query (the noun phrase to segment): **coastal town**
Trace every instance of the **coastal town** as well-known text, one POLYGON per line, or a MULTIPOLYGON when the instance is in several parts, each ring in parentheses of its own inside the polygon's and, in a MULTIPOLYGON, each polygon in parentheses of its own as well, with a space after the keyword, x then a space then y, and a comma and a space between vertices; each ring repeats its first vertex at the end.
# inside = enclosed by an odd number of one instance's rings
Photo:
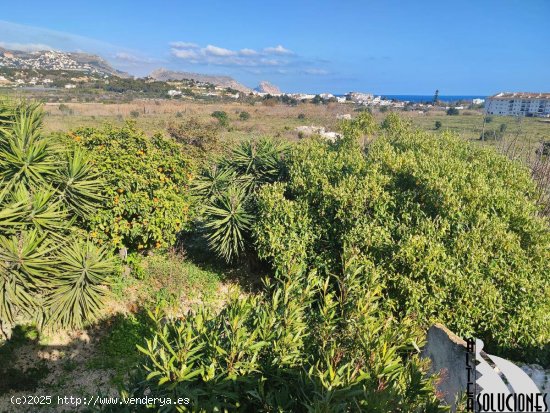
MULTIPOLYGON (((148 77, 136 78, 115 69, 106 61, 98 56, 81 53, 72 53, 49 50, 30 52, 22 52, 0 48, 0 87, 7 88, 31 89, 35 91, 52 89, 79 90, 102 87, 108 90, 117 91, 121 89, 113 86, 116 82, 134 80, 134 84, 128 87, 134 91, 143 91, 154 88, 155 96, 173 99, 220 98, 234 100, 249 98, 265 99, 276 98, 284 103, 295 104, 300 102, 353 104, 368 107, 427 110, 435 106, 442 106, 435 100, 416 102, 400 99, 393 99, 370 93, 352 91, 344 95, 337 95, 329 92, 319 93, 284 93, 276 86, 264 80, 253 90, 226 76, 216 76, 193 73, 175 72, 164 69, 154 70, 148 77)), ((452 102, 459 111, 471 105, 480 105, 484 101, 479 100, 471 102, 452 102)))
MULTIPOLYGON (((327 103, 350 104, 358 107, 375 108, 382 110, 393 109, 409 111, 449 110, 458 111, 473 109, 482 109, 486 115, 541 117, 550 117, 550 93, 500 92, 488 97, 444 99, 439 99, 437 90, 432 98, 410 100, 405 97, 391 97, 356 91, 351 91, 343 95, 339 95, 327 92, 321 93, 284 93, 277 86, 263 80, 256 88, 252 89, 227 76, 218 76, 193 73, 169 71, 161 68, 142 78, 133 77, 114 68, 101 57, 84 53, 73 53, 50 50, 25 52, 0 48, 0 88, 38 91, 43 90, 63 90, 75 92, 92 88, 103 88, 108 91, 123 92, 127 89, 132 92, 146 93, 143 97, 192 100, 197 99, 219 99, 239 101, 245 99, 276 99, 284 103, 292 105, 299 103, 327 103), (130 83, 124 87, 116 86, 119 82, 130 83), (147 94, 148 89, 154 92, 152 96, 147 94)), ((71 101, 78 101, 78 95, 68 95, 71 101)), ((82 97, 86 93, 80 93, 81 97, 89 101, 90 97, 82 97)))

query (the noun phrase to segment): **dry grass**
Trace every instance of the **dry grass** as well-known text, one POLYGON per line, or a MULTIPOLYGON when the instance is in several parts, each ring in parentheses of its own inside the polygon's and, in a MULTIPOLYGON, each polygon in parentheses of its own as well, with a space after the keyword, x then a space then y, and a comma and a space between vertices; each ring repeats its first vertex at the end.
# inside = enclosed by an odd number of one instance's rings
MULTIPOLYGON (((148 133, 165 132, 167 127, 171 123, 194 117, 207 122, 217 122, 210 116, 213 111, 225 111, 230 119, 230 127, 222 132, 222 139, 232 140, 246 137, 266 135, 293 139, 297 137, 296 127, 302 125, 322 126, 329 130, 337 130, 338 126, 337 114, 354 113, 354 105, 333 103, 326 105, 300 104, 294 107, 283 105, 268 106, 261 103, 252 104, 238 103, 204 103, 195 101, 175 100, 136 100, 130 103, 65 103, 69 110, 62 113, 58 103, 45 103, 46 114, 45 127, 47 131, 63 132, 83 126, 98 126, 104 123, 120 125, 127 119, 134 119, 139 127, 148 133), (250 118, 244 121, 239 119, 239 114, 242 110, 250 113, 250 118), (301 114, 305 115, 303 119, 297 118, 301 114), (138 116, 132 117, 132 112, 138 116)), ((459 116, 447 116, 444 111, 435 110, 426 113, 399 111, 401 115, 411 119, 413 123, 421 129, 435 132, 435 122, 439 120, 442 124, 440 131, 451 131, 468 140, 478 141, 483 127, 483 116, 481 111, 462 111, 459 116)), ((506 125, 506 138, 515 138, 533 148, 538 147, 541 141, 550 139, 550 121, 544 119, 503 117, 492 116, 492 122, 485 124, 485 131, 497 130, 502 123, 506 125)), ((375 109, 374 114, 380 122, 386 115, 375 109)), ((492 145, 496 142, 484 142, 492 145)))
POLYGON ((333 130, 337 127, 337 114, 353 113, 353 106, 340 104, 319 105, 303 104, 293 107, 282 105, 268 106, 258 103, 254 105, 238 103, 220 104, 168 100, 143 100, 130 103, 109 104, 95 103, 65 103, 70 111, 61 112, 57 103, 45 103, 45 130, 53 132, 62 132, 83 126, 96 126, 106 123, 120 125, 127 119, 132 119, 136 121, 138 127, 149 133, 164 132, 170 122, 176 122, 186 118, 196 117, 204 121, 215 123, 215 119, 211 118, 211 113, 218 110, 225 111, 230 119, 230 126, 223 134, 222 138, 240 138, 253 135, 254 136, 269 135, 277 137, 281 136, 292 138, 296 136, 295 127, 301 125, 317 125, 333 130), (250 118, 244 121, 239 119, 239 114, 243 111, 250 113, 250 118), (305 114, 305 119, 298 119, 299 114, 305 114), (138 113, 138 117, 132 117, 132 112, 138 113))

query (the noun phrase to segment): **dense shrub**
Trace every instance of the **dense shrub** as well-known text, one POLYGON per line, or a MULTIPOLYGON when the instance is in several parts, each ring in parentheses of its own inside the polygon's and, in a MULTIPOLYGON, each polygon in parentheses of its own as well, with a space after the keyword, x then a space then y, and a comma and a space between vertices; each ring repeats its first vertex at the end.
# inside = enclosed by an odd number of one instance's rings
POLYGON ((258 194, 259 216, 255 229, 258 251, 261 257, 272 260, 276 268, 284 268, 286 261, 330 275, 338 267, 345 244, 356 245, 362 256, 380 273, 385 295, 397 315, 414 314, 424 326, 436 320, 443 322, 461 336, 474 335, 484 340, 490 350, 549 364, 550 320, 550 228, 540 216, 534 200, 535 188, 525 169, 490 150, 476 148, 448 134, 437 136, 415 130, 393 114, 385 120, 383 134, 367 147, 366 152, 350 137, 332 144, 321 140, 309 140, 295 148, 287 162, 289 181, 283 185, 264 186, 258 194))
POLYGON ((219 138, 218 128, 210 124, 201 122, 195 118, 190 118, 189 120, 176 124, 170 124, 167 129, 168 134, 178 142, 199 148, 203 151, 208 151, 212 150, 217 146, 219 138))
POLYGON ((245 121, 251 118, 249 112, 243 111, 241 113, 240 111, 239 118, 240 120, 245 121))
POLYGON ((134 390, 134 396, 141 397, 145 388, 153 397, 190 398, 189 406, 181 406, 180 411, 209 412, 217 411, 290 412, 306 411, 329 412, 365 411, 372 412, 430 412, 443 411, 434 393, 433 379, 426 379, 426 365, 419 357, 419 348, 422 344, 421 336, 409 318, 400 321, 388 316, 381 300, 380 291, 371 263, 359 261, 351 254, 344 261, 343 269, 333 276, 305 275, 295 268, 266 286, 266 294, 233 299, 218 314, 201 307, 197 313, 183 319, 162 323, 159 319, 157 333, 140 349, 147 357, 143 374, 148 376, 134 390))
POLYGON ((50 323, 66 327, 81 326, 84 321, 92 319, 98 314, 106 289, 107 278, 114 272, 113 262, 105 249, 98 248, 88 241, 86 232, 77 226, 84 223, 85 217, 96 212, 102 205, 101 191, 105 183, 93 168, 87 154, 80 149, 66 150, 51 136, 45 136, 41 130, 43 114, 40 106, 35 104, 16 104, 12 102, 0 102, 0 328, 4 323, 13 324, 17 317, 32 318, 41 323, 50 323))
POLYGON ((70 137, 80 146, 87 148, 93 156, 96 167, 104 173, 109 183, 105 191, 106 208, 88 217, 88 223, 94 237, 101 243, 106 243, 114 247, 125 247, 131 250, 165 247, 174 243, 177 233, 185 228, 189 220, 189 204, 188 186, 192 175, 191 164, 182 151, 182 147, 158 134, 149 138, 135 128, 132 123, 127 123, 123 128, 117 128, 108 126, 103 129, 83 128, 71 133, 70 137))
POLYGON ((460 114, 459 110, 457 108, 451 107, 446 112, 446 114, 451 116, 455 116, 460 114))
POLYGON ((225 127, 229 126, 229 118, 226 112, 224 111, 215 111, 211 113, 211 116, 218 120, 220 126, 225 127))

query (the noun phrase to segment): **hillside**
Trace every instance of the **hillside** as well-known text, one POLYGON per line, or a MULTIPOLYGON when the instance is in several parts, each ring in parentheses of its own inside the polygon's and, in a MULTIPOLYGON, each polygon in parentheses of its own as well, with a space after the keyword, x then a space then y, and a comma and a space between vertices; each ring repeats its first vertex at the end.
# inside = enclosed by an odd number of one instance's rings
POLYGON ((190 72, 171 71, 163 68, 159 68, 150 73, 150 77, 159 81, 182 80, 187 79, 199 82, 210 83, 223 88, 231 88, 246 93, 252 92, 252 90, 238 82, 234 79, 228 76, 209 75, 190 72))
POLYGON ((49 50, 30 52, 11 50, 0 48, 0 67, 15 69, 56 70, 64 70, 81 72, 92 74, 112 76, 112 75, 124 78, 130 77, 127 73, 118 70, 114 68, 104 59, 96 55, 78 52, 64 52, 49 50))

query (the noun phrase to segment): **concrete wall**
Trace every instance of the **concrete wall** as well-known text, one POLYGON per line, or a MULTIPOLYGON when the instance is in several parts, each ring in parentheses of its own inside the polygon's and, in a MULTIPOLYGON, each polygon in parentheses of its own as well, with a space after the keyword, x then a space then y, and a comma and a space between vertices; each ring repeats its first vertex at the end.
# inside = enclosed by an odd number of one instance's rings
POLYGON ((431 359, 432 364, 431 368, 433 373, 439 373, 441 378, 437 385, 438 391, 442 396, 447 404, 451 406, 453 412, 457 395, 466 390, 467 382, 466 357, 467 353, 466 342, 457 336, 441 324, 436 324, 428 330, 427 337, 427 342, 422 352, 423 357, 427 357, 431 359))
MULTIPOLYGON (((454 412, 455 402, 458 395, 466 392, 467 382, 466 357, 467 351, 467 346, 465 341, 453 333, 441 324, 436 324, 428 330, 427 337, 427 342, 422 352, 422 356, 430 358, 432 363, 431 367, 432 373, 439 373, 441 378, 437 385, 437 389, 447 404, 451 405, 451 411, 454 412)), ((533 381, 541 393, 550 393, 550 370, 545 370, 541 366, 534 364, 527 365, 517 364, 533 381)), ((485 352, 481 351, 481 355, 485 358, 487 356, 485 352)))

